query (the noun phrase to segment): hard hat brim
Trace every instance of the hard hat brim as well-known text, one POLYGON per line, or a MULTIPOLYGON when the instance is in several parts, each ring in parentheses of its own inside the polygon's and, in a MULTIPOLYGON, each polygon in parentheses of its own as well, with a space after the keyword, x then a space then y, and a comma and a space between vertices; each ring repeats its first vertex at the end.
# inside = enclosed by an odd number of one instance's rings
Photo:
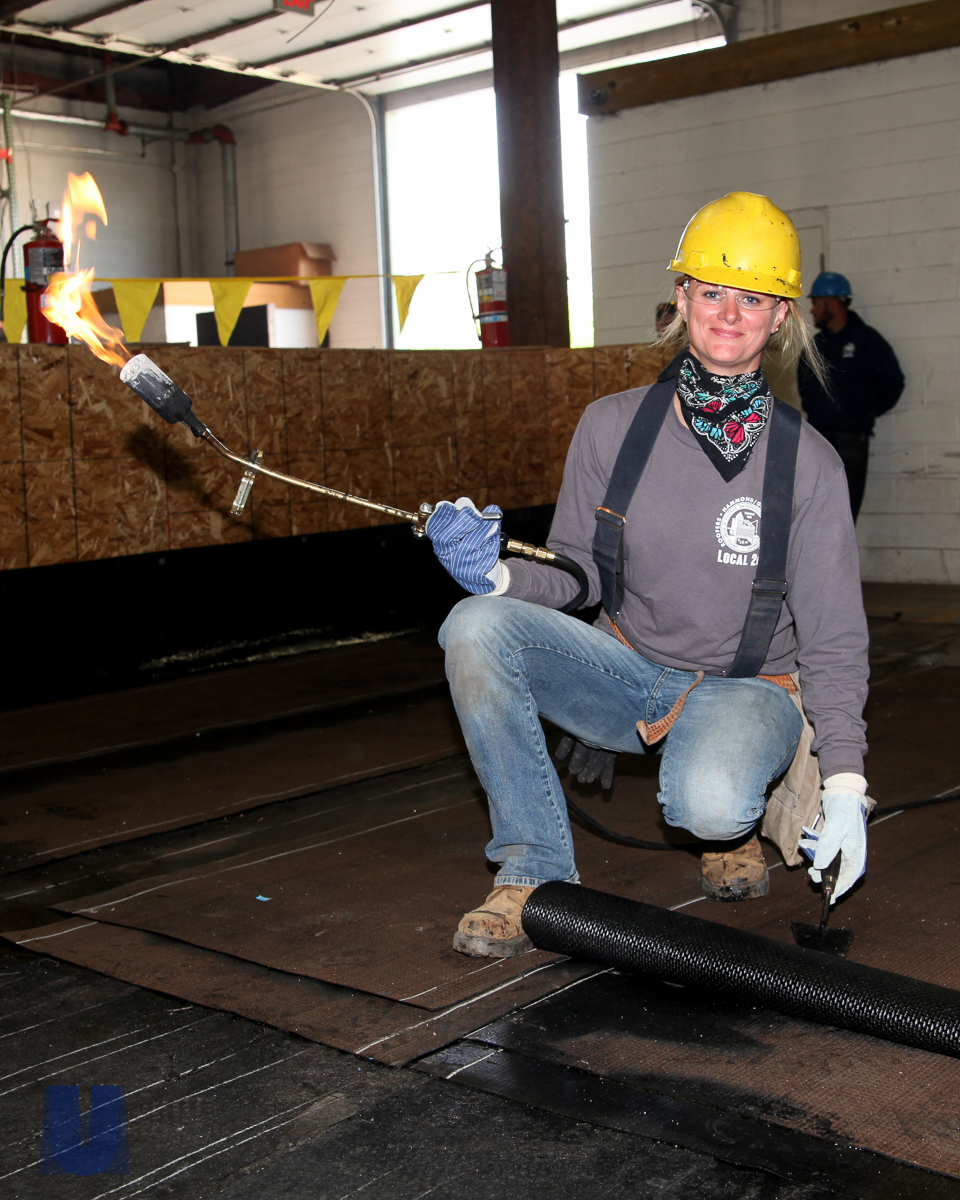
MULTIPOLYGON (((761 274, 747 268, 739 268, 725 264, 717 265, 699 265, 695 267, 675 258, 668 266, 669 271, 685 274, 702 282, 767 294, 786 299, 797 299, 803 295, 802 289, 797 282, 767 274, 761 274)), ((784 276, 797 273, 784 271, 784 276)))

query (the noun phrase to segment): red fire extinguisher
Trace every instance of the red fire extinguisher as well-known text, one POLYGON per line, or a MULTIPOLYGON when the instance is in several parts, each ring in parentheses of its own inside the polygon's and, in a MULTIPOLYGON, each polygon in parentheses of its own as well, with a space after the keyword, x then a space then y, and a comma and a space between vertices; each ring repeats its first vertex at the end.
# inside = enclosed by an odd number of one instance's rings
POLYGON ((68 340, 66 331, 61 327, 49 321, 44 313, 41 301, 51 276, 64 270, 64 255, 63 244, 49 228, 52 218, 38 220, 38 231, 35 237, 24 246, 25 275, 28 339, 30 343, 65 345, 68 340))
POLYGON ((511 343, 507 307, 507 273, 505 269, 493 265, 492 253, 488 252, 484 259, 484 268, 475 274, 479 307, 478 318, 482 348, 509 347, 511 343))

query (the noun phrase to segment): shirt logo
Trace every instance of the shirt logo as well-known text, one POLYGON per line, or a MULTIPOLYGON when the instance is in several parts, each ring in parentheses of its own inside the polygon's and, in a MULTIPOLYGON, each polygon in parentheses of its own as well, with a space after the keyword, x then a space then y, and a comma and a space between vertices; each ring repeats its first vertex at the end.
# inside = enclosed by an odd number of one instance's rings
POLYGON ((855 354, 855 344, 852 342, 847 342, 842 349, 842 354, 843 358, 853 358, 855 354))
POLYGON ((730 502, 725 506, 715 524, 715 532, 720 548, 717 555, 717 562, 732 565, 757 565, 760 542, 759 528, 760 524, 761 504, 751 497, 741 496, 730 502))

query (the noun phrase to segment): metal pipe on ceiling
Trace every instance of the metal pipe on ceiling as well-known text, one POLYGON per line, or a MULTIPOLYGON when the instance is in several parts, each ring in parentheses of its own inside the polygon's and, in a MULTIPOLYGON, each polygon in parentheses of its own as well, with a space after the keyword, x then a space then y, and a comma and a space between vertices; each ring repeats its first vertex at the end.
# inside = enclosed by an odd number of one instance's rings
MULTIPOLYGON (((231 130, 224 125, 188 130, 172 129, 134 123, 122 123, 124 128, 108 127, 96 119, 30 111, 11 110, 5 105, 4 112, 7 144, 12 147, 12 129, 9 124, 10 119, 88 128, 138 137, 145 141, 158 140, 196 144, 217 141, 221 146, 223 195, 224 235, 227 275, 233 275, 235 254, 239 249, 239 221, 236 140, 231 130)), ((8 178, 12 164, 8 163, 8 178)))
MULTIPOLYGON (((8 153, 5 160, 7 189, 6 193, 11 235, 19 226, 19 215, 15 166, 13 152, 13 134, 11 114, 11 96, 5 92, 0 97, 2 105, 2 117, 4 144, 8 153)), ((23 277, 23 264, 22 249, 17 241, 13 248, 13 271, 17 278, 23 277)))

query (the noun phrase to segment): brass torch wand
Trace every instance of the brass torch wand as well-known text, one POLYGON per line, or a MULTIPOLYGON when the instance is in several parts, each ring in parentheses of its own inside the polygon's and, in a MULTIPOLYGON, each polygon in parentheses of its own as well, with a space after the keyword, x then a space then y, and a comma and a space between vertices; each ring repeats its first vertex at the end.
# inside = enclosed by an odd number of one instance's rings
MULTIPOLYGON (((411 522, 415 536, 424 537, 427 520, 434 510, 434 504, 425 501, 417 512, 412 512, 288 475, 263 465, 263 452, 255 448, 247 458, 230 451, 193 412, 191 397, 181 389, 146 355, 140 354, 133 357, 120 371, 120 379, 168 423, 184 422, 198 439, 206 441, 223 457, 243 467, 244 471, 231 511, 236 516, 243 511, 257 477, 263 475, 308 490, 317 494, 411 522)), ((569 557, 541 546, 503 537, 502 550, 556 566, 574 575, 579 585, 578 595, 562 609, 570 613, 583 605, 587 599, 588 583, 584 569, 569 557)))

